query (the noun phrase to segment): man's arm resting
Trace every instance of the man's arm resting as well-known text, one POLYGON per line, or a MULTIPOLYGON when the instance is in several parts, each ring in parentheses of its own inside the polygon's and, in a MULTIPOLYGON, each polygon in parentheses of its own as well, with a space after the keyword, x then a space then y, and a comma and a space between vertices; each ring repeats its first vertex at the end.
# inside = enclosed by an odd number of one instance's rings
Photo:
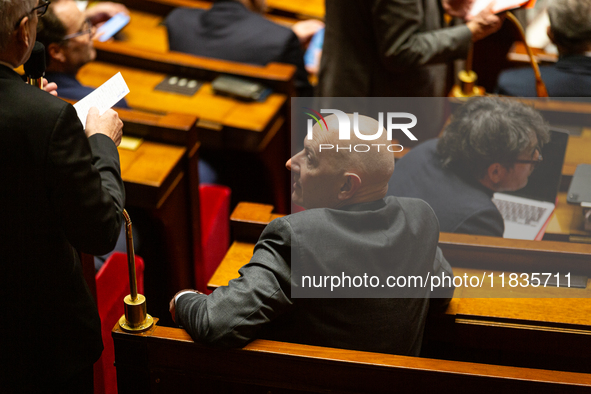
POLYGON ((240 269, 240 277, 231 281, 228 286, 220 287, 208 296, 200 294, 184 294, 177 299, 175 310, 176 322, 184 327, 194 340, 226 347, 240 347, 254 339, 263 325, 268 323, 291 307, 292 303, 289 297, 291 272, 289 265, 290 257, 290 242, 291 230, 286 220, 280 218, 270 223, 261 236, 249 263, 240 269))

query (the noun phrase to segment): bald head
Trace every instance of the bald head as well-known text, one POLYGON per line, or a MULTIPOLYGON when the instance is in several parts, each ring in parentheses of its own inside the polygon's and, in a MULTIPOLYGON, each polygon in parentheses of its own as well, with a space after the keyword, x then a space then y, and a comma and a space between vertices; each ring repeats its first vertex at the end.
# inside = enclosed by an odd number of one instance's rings
POLYGON ((352 114, 347 114, 351 127, 350 141, 338 141, 339 124, 336 116, 332 115, 326 118, 329 133, 322 133, 326 139, 331 139, 327 143, 335 146, 335 158, 338 162, 338 166, 356 174, 362 178, 361 193, 370 190, 384 190, 384 196, 387 189, 387 184, 394 170, 394 158, 393 153, 389 152, 386 147, 390 144, 383 126, 376 120, 368 116, 352 114), (358 137, 354 130, 356 124, 358 128, 358 132, 363 135, 373 135, 381 133, 378 138, 369 142, 358 137), (336 146, 343 147, 352 146, 350 150, 340 149, 336 153, 336 146), (364 151, 367 146, 369 146, 369 151, 364 151))
POLYGON ((336 208, 352 204, 377 200, 384 197, 387 191, 388 183, 394 169, 394 155, 387 148, 390 144, 382 125, 374 119, 363 115, 346 114, 350 129, 350 140, 339 140, 339 119, 334 114, 325 118, 329 130, 317 123, 312 130, 312 140, 305 138, 303 151, 295 155, 286 165, 294 174, 294 202, 308 208, 317 208, 321 207, 336 208), (362 136, 380 136, 369 141, 359 137, 358 134, 362 136))

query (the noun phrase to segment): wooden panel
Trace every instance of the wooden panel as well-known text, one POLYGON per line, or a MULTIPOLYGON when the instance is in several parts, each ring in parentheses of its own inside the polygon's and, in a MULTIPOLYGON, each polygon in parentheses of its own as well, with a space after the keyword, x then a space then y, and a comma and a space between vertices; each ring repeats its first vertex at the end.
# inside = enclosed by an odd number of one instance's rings
POLYGON ((296 1, 290 0, 267 0, 266 3, 268 10, 284 14, 295 16, 302 19, 309 18, 324 19, 325 11, 325 7, 324 0, 300 0, 296 1))
POLYGON ((119 153, 121 165, 122 177, 126 185, 126 199, 129 204, 138 206, 159 208, 178 181, 177 177, 182 176, 180 162, 186 151, 184 148, 144 141, 136 151, 132 151, 119 148, 119 153))
POLYGON ((544 239, 567 241, 571 238, 578 241, 591 236, 591 232, 584 230, 584 225, 582 207, 577 205, 568 204, 566 200, 567 193, 559 193, 557 199, 558 199, 557 208, 554 212, 546 229, 544 239), (577 239, 577 237, 585 237, 581 238, 577 239))
MULTIPOLYGON (((507 55, 507 59, 511 62, 523 65, 530 68, 530 59, 525 48, 524 42, 516 41, 513 45, 507 55)), ((553 64, 558 60, 558 56, 555 54, 546 53, 543 49, 531 47, 535 59, 538 64, 553 64)))
POLYGON ((426 392, 435 389, 441 393, 474 392, 483 393, 516 392, 555 393, 570 392, 584 392, 591 387, 591 376, 586 374, 519 368, 354 351, 261 340, 256 340, 242 349, 220 349, 194 344, 183 330, 157 326, 145 334, 126 334, 116 326, 113 331, 115 346, 119 394, 137 392, 188 393, 197 390, 204 392, 285 393, 316 392, 378 393, 403 392, 426 392))
POLYGON ((118 72, 120 72, 130 88, 130 93, 125 97, 132 108, 161 113, 172 112, 188 114, 199 117, 200 137, 203 146, 213 148, 226 148, 257 152, 262 149, 261 144, 265 139, 266 133, 273 128, 273 121, 279 117, 280 110, 286 102, 286 96, 282 94, 271 94, 264 103, 247 103, 213 94, 210 83, 204 84, 194 96, 189 96, 153 90, 167 75, 159 73, 147 71, 100 62, 91 62, 82 67, 76 76, 84 85, 98 87, 118 72))
POLYGON ((139 48, 127 42, 110 42, 102 43, 95 41, 94 45, 97 51, 97 60, 152 71, 197 79, 203 81, 210 81, 221 74, 225 74, 254 79, 272 88, 276 91, 290 95, 293 93, 293 80, 296 69, 292 64, 270 63, 263 66, 227 61, 177 52, 166 52, 166 56, 152 48, 139 48))

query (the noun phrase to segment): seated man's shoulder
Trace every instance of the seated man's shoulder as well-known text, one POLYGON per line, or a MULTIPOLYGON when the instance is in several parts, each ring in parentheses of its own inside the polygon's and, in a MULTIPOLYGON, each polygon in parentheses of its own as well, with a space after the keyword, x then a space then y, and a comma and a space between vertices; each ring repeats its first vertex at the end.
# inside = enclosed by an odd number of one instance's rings
MULTIPOLYGON (((401 158, 396 160, 396 167, 399 164, 404 164, 415 161, 420 160, 420 161, 427 160, 437 155, 437 146, 439 139, 438 138, 425 141, 412 148, 401 158)), ((397 168, 395 168, 394 174, 395 176, 397 168)))
POLYGON ((425 201, 421 199, 417 198, 405 197, 400 197, 388 196, 385 201, 390 205, 395 205, 407 215, 411 215, 411 217, 419 217, 423 219, 429 219, 437 221, 435 214, 433 210, 429 204, 425 201))
POLYGON ((269 224, 274 223, 274 227, 298 226, 303 225, 310 225, 310 223, 322 223, 326 221, 327 217, 327 208, 317 208, 313 209, 309 209, 299 212, 293 213, 274 220, 269 224))
POLYGON ((172 10, 165 19, 164 23, 167 25, 173 26, 177 23, 185 21, 194 21, 198 17, 203 14, 206 10, 197 8, 180 7, 172 10))
POLYGON ((529 97, 536 97, 536 92, 535 77, 533 71, 529 68, 519 68, 517 69, 511 69, 503 71, 498 77, 497 86, 497 93, 510 96, 529 97))

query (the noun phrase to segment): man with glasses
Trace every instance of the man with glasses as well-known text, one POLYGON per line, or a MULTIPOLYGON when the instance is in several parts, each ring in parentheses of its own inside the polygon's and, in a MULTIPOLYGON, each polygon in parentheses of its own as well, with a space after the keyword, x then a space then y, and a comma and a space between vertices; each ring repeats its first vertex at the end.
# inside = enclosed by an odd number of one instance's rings
POLYGON ((49 4, 41 0, 2 0, 0 5, 0 314, 4 320, 0 327, 0 393, 93 393, 93 364, 100 356, 102 349, 100 322, 96 305, 85 283, 76 249, 88 254, 104 254, 113 248, 119 234, 124 198, 117 147, 121 139, 122 124, 115 111, 109 110, 100 117, 96 108, 90 109, 85 129, 71 105, 31 85, 27 85, 13 69, 22 65, 29 57, 35 42, 38 20, 49 4))
MULTIPOLYGON (((39 24, 37 39, 45 45, 47 62, 46 79, 57 84, 59 96, 73 100, 80 100, 93 91, 94 88, 82 85, 76 78, 76 74, 82 66, 95 59, 96 55, 92 40, 95 30, 91 23, 79 9, 73 0, 60 0, 54 2, 49 10, 39 24)), ((126 101, 123 99, 114 106, 124 108, 129 108, 126 101)))
POLYGON ((427 141, 414 148, 396 164, 396 169, 389 183, 388 195, 421 198, 431 205, 439 221, 441 231, 479 235, 504 236, 504 223, 501 214, 491 200, 495 192, 518 190, 526 186, 530 174, 542 159, 541 147, 549 141, 549 130, 540 114, 526 105, 507 99, 489 97, 471 99, 454 113, 441 138, 427 141))

